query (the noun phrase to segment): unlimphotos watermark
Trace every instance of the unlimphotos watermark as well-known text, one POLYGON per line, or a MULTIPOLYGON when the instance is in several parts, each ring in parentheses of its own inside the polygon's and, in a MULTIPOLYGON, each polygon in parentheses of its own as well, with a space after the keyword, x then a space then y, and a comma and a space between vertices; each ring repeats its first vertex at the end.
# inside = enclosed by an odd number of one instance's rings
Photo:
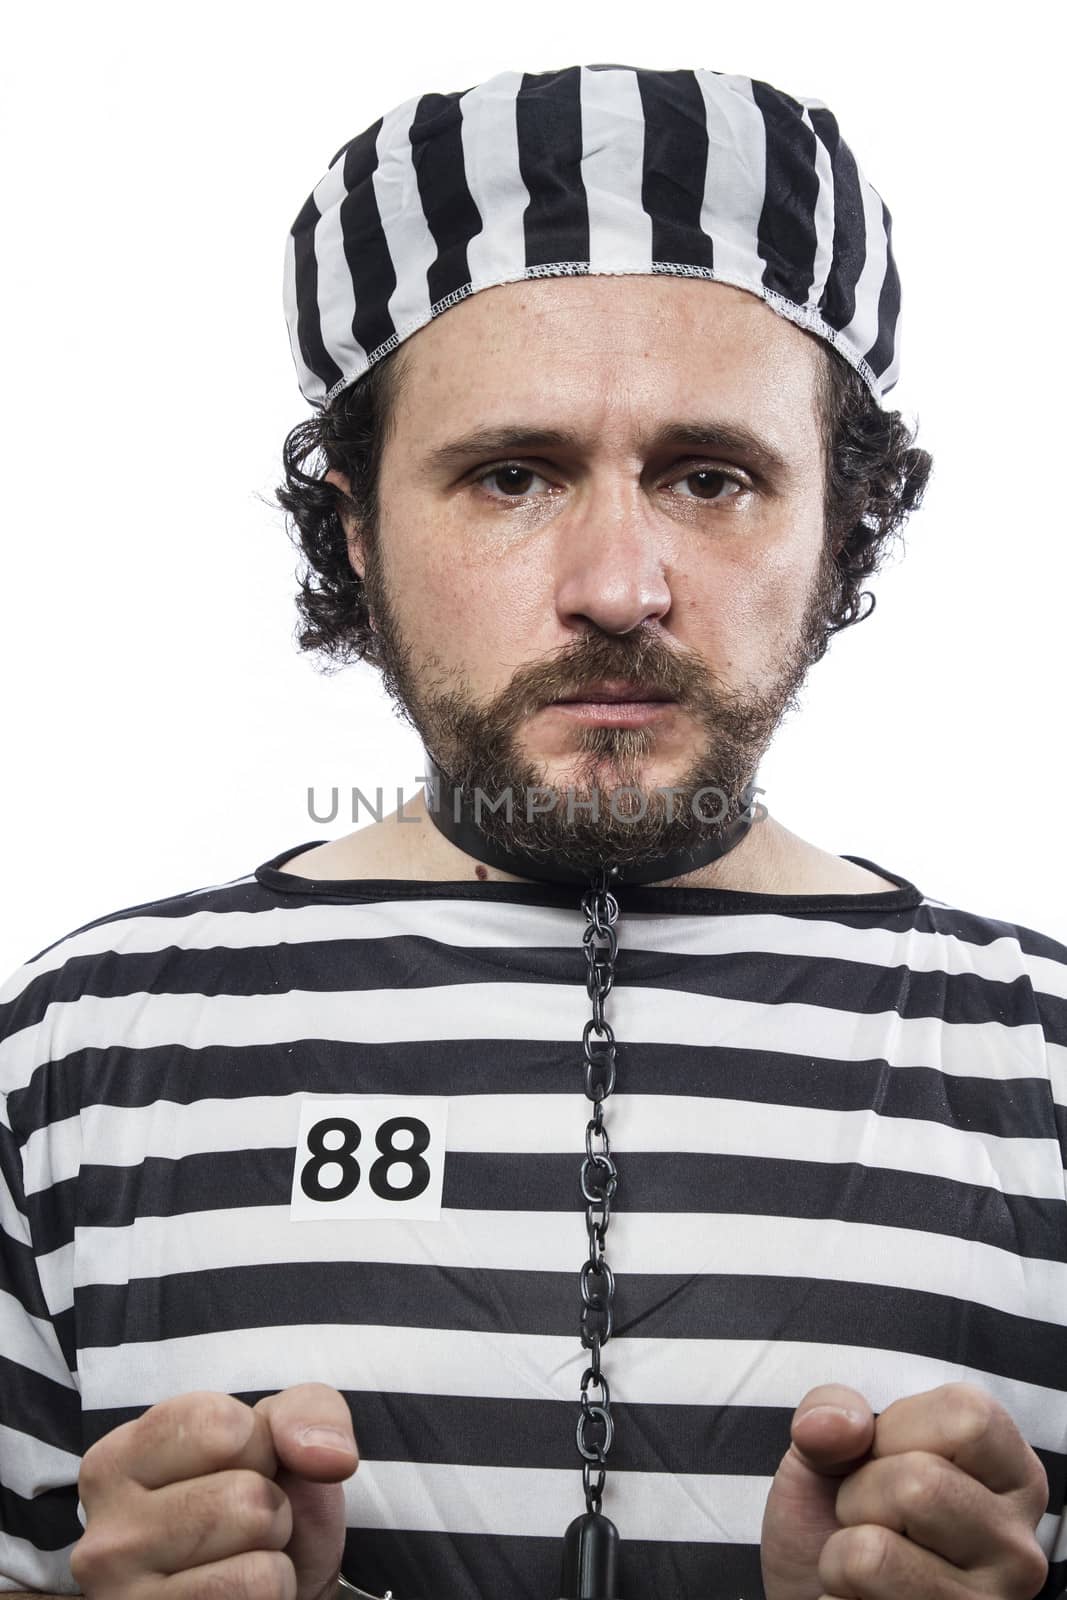
MULTIPOLYGON (((510 786, 492 796, 478 786, 469 792, 456 785, 452 790, 451 807, 456 823, 466 814, 479 823, 487 813, 495 815, 502 811, 506 822, 513 822, 518 795, 527 823, 563 805, 569 823, 582 811, 595 822, 601 819, 601 789, 586 790, 537 785, 516 790, 510 786)), ((730 799, 718 785, 701 786, 690 793, 686 786, 658 786, 650 790, 634 785, 622 785, 607 791, 607 810, 613 820, 621 824, 641 821, 647 814, 651 795, 664 794, 667 819, 674 821, 680 801, 686 796, 694 819, 713 826, 727 821, 730 799), (624 796, 635 796, 639 809, 620 799, 624 796)), ((379 823, 386 818, 386 791, 379 786, 372 791, 373 799, 357 786, 350 787, 351 822, 355 825, 361 820, 361 810, 379 823)), ((331 786, 329 808, 324 811, 317 806, 315 786, 307 787, 308 816, 317 824, 333 824, 340 816, 340 786, 331 786)), ((761 787, 749 784, 744 793, 747 814, 751 810, 753 821, 762 821, 769 813, 754 797, 765 792, 761 787)), ((427 807, 432 813, 441 810, 442 798, 431 779, 418 774, 415 781, 426 787, 427 807)), ((405 816, 403 788, 395 787, 396 822, 410 824, 421 822, 422 816, 405 816)))

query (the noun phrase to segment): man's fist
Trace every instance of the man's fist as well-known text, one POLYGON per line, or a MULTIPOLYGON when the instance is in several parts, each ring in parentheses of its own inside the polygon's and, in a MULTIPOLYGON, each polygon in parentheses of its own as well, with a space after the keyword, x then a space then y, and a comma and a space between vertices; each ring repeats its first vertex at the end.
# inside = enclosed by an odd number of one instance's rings
POLYGON ((233 1600, 334 1600, 345 1535, 343 1483, 357 1468, 358 1457, 348 1405, 336 1389, 309 1382, 267 1397, 251 1407, 224 1393, 194 1392, 161 1402, 103 1437, 85 1453, 78 1478, 87 1529, 70 1555, 72 1574, 89 1600, 153 1600, 165 1576, 167 1600, 199 1600, 233 1594, 233 1600))
POLYGON ((774 1478, 762 1523, 761 1554, 766 1600, 964 1600, 981 1595, 1002 1600, 1033 1600, 1045 1582, 1049 1566, 1033 1532, 1048 1504, 1049 1488, 1045 1470, 1004 1407, 976 1384, 953 1383, 893 1402, 876 1420, 867 1400, 854 1389, 832 1384, 811 1389, 793 1415, 790 1446, 774 1478))

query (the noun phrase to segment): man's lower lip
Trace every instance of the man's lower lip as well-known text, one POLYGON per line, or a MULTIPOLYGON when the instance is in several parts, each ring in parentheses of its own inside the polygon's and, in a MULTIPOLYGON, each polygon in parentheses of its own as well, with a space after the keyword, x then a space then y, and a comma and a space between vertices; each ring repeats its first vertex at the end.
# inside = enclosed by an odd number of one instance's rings
POLYGON ((580 720, 632 726, 638 725, 675 709, 676 702, 669 701, 600 702, 556 702, 548 709, 557 710, 580 720))

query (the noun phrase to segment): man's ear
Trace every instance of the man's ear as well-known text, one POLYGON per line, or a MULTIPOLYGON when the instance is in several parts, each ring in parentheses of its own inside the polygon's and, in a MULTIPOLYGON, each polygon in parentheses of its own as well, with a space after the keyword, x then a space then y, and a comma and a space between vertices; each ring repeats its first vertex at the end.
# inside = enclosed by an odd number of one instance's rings
POLYGON ((346 538, 350 563, 358 576, 362 579, 365 569, 365 557, 358 523, 350 500, 351 486, 349 477, 343 471, 330 467, 325 474, 325 480, 335 486, 347 500, 338 499, 338 511, 346 538))

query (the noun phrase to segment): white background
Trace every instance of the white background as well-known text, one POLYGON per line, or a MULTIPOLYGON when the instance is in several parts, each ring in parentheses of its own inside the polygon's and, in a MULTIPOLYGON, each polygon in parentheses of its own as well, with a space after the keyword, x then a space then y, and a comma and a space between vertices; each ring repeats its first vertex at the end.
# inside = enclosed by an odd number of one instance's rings
POLYGON ((280 301, 283 245, 293 217, 341 144, 413 93, 465 89, 498 71, 602 62, 743 72, 829 104, 863 169, 890 206, 904 298, 903 376, 893 395, 937 463, 926 503, 905 530, 905 554, 874 580, 875 615, 837 638, 759 771, 767 804, 785 825, 832 852, 866 856, 942 899, 1067 940, 1062 606, 1067 567, 1063 511, 1064 405, 1061 52, 1054 6, 1022 3, 990 11, 932 4, 719 5, 698 0, 624 10, 616 3, 349 4, 40 5, 8 10, 1 89, 5 170, 2 625, 4 891, 0 962, 5 972, 75 926, 118 908, 240 875, 286 847, 350 831, 351 816, 321 826, 308 817, 308 786, 416 789, 423 752, 362 665, 327 679, 293 645, 296 556, 273 498, 284 434, 310 411, 297 390, 280 301))

